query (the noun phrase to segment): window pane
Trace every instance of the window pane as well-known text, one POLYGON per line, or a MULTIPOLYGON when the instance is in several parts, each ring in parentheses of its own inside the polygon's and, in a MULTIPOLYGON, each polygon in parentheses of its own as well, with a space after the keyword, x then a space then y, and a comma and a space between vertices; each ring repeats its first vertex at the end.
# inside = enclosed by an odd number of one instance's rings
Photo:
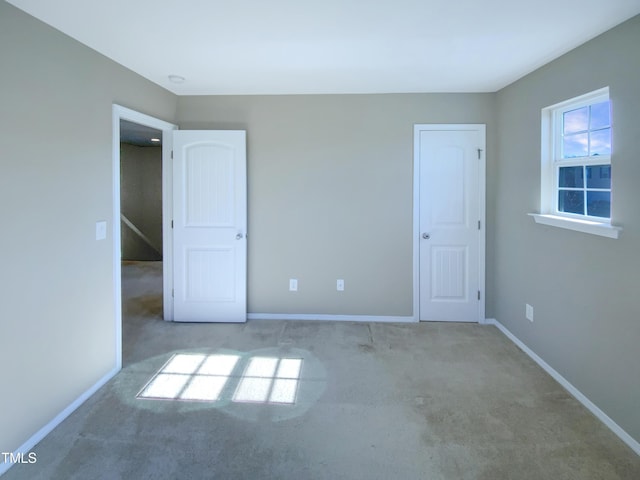
POLYGON ((610 127, 605 129, 591 132, 590 148, 590 155, 611 155, 611 131, 610 127))
POLYGON ((563 158, 568 158, 588 156, 588 133, 578 134, 568 135, 564 137, 563 142, 563 158))
POLYGON ((610 217, 611 192, 587 191, 587 214, 591 216, 601 217, 606 218, 610 217))
POLYGON ((610 126, 610 101, 606 101, 597 104, 591 105, 590 129, 598 129, 610 126))
POLYGON ((575 166, 573 167, 559 167, 559 176, 558 183, 559 187, 578 188, 584 188, 583 177, 583 166, 575 166))
POLYGON ((568 213, 574 213, 584 215, 584 195, 583 191, 577 191, 559 190, 558 205, 558 211, 568 213))
POLYGON ((587 107, 583 107, 578 109, 569 111, 563 114, 563 132, 566 136, 566 134, 588 130, 589 111, 587 107))
POLYGON ((587 166, 587 188, 592 188, 611 189, 611 165, 599 165, 597 166, 587 166))

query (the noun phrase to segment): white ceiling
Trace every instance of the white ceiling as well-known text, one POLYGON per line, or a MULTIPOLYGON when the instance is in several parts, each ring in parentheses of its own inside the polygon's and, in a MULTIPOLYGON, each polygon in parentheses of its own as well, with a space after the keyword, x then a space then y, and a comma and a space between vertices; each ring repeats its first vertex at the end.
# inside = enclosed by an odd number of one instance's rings
POLYGON ((6 0, 12 4, 154 82, 179 95, 233 94, 373 93, 416 92, 494 92, 555 58, 640 12, 640 0, 228 0, 6 0), (172 84, 167 77, 173 74, 187 78, 183 84, 172 84))

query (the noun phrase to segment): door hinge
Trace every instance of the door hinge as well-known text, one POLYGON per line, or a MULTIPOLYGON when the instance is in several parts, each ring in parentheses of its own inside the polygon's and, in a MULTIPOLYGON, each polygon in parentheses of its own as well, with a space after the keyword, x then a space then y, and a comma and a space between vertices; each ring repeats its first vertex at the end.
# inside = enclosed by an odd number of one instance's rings
POLYGON ((482 221, 478 220, 478 230, 481 230, 481 222, 482 221))
POLYGON ((171 227, 173 230, 174 226, 174 222, 175 221, 171 220, 171 227))
POLYGON ((171 159, 175 158, 174 157, 174 154, 172 149, 171 151, 171 159))
POLYGON ((477 150, 478 154, 478 159, 481 159, 481 153, 483 150, 478 148, 477 150))
POLYGON ((174 289, 173 288, 171 293, 173 298, 174 296, 174 289))
POLYGON ((481 293, 478 289, 477 299, 480 300, 481 298, 481 293))

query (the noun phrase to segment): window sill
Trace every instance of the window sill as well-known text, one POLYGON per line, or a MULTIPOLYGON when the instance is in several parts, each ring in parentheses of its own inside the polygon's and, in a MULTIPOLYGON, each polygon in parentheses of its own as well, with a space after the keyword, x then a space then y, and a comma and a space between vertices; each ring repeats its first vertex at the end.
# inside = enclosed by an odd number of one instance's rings
POLYGON ((568 229, 585 233, 592 234, 617 239, 622 229, 608 224, 585 220, 568 218, 555 215, 545 214, 529 213, 534 219, 536 223, 562 228, 568 229))

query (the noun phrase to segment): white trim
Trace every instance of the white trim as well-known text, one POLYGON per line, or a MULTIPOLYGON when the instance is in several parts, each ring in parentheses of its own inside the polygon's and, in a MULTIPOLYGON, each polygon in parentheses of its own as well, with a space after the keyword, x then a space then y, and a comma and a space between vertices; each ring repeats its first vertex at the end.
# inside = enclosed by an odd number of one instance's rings
POLYGON ((163 210, 162 216, 163 218, 163 317, 165 321, 173 321, 174 315, 173 280, 173 228, 172 224, 173 214, 173 161, 172 157, 173 145, 173 131, 179 129, 175 124, 169 128, 163 129, 162 170, 163 210))
POLYGON ((640 443, 633 438, 581 392, 560 374, 521 341, 496 319, 487 319, 487 324, 494 325, 517 346, 533 360, 552 377, 585 407, 601 421, 626 444, 637 454, 640 455, 640 443))
POLYGON ((610 96, 609 87, 607 86, 588 93, 562 101, 544 108, 543 110, 562 110, 566 111, 579 108, 603 101, 609 100, 610 96))
POLYGON ((311 321, 317 320, 320 321, 339 321, 362 322, 397 323, 414 323, 418 321, 414 316, 380 316, 358 315, 341 315, 319 314, 282 314, 260 313, 248 313, 246 317, 250 320, 288 320, 311 321))
POLYGON ((547 214, 529 213, 534 219, 536 223, 561 228, 617 239, 622 228, 605 223, 601 223, 592 221, 547 214))
POLYGON ((420 322, 420 298, 419 275, 420 271, 419 258, 419 252, 420 220, 419 216, 420 188, 420 163, 419 159, 420 145, 418 130, 418 125, 414 125, 414 150, 413 173, 413 317, 416 322, 420 322))
POLYGON ((486 270, 486 125, 476 125, 481 136, 482 145, 481 158, 479 161, 478 209, 479 221, 481 222, 479 238, 479 256, 478 260, 479 264, 479 280, 478 287, 481 294, 481 299, 478 303, 478 323, 483 324, 486 320, 486 284, 485 280, 486 270))
POLYGON ((477 322, 482 324, 485 320, 486 294, 485 274, 486 266, 486 131, 486 124, 414 124, 414 131, 413 193, 413 313, 414 321, 419 321, 420 317, 419 254, 420 222, 419 208, 420 202, 420 150, 419 131, 457 131, 474 130, 479 133, 482 152, 479 167, 479 180, 478 199, 479 209, 478 213, 481 224, 481 232, 479 236, 479 277, 478 286, 481 293, 481 299, 478 303, 478 311, 477 322))
POLYGON ((163 298, 165 321, 173 318, 173 305, 171 293, 172 285, 172 249, 171 218, 172 214, 171 185, 167 185, 171 178, 167 179, 165 174, 167 170, 171 170, 171 162, 170 155, 172 144, 172 131, 179 127, 164 121, 113 103, 112 110, 112 142, 113 226, 113 273, 116 344, 116 365, 119 370, 122 365, 122 335, 121 262, 120 203, 120 120, 126 120, 160 130, 163 134, 162 154, 163 190, 163 298))
MULTIPOLYGON (((27 455, 35 446, 85 402, 91 396, 117 374, 120 369, 115 368, 105 375, 58 414, 49 422, 39 430, 13 452, 14 456, 21 454, 27 455)), ((0 476, 2 475, 14 465, 10 463, 0 462, 0 476)))

